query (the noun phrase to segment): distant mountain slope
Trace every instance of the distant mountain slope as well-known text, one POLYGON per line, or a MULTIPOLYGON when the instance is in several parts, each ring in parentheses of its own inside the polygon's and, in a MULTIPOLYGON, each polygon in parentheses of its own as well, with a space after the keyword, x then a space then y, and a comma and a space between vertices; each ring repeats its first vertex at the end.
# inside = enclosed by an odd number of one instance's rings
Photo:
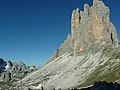
POLYGON ((39 69, 35 66, 28 66, 26 65, 22 62, 21 61, 19 62, 6 61, 1 58, 0 61, 0 87, 5 87, 13 83, 14 82, 21 80, 23 78, 28 74, 30 74, 30 73, 35 71, 39 69))

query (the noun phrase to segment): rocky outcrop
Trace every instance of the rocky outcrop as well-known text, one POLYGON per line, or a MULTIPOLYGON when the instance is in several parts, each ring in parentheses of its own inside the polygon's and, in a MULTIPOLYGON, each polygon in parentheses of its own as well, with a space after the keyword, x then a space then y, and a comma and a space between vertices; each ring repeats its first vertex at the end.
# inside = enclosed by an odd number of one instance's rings
POLYGON ((1 58, 0 61, 0 82, 7 82, 13 80, 20 80, 21 79, 28 74, 37 70, 37 67, 35 66, 27 66, 22 62, 21 61, 19 62, 5 61, 1 58))
MULTIPOLYGON (((78 8, 75 10, 73 10, 71 20, 71 32, 72 33, 68 34, 67 38, 64 42, 60 47, 58 56, 60 56, 65 53, 68 52, 70 52, 74 54, 75 55, 82 52, 83 51, 87 51, 94 48, 99 48, 103 47, 110 46, 117 48, 118 48, 118 38, 116 32, 116 30, 114 26, 110 20, 110 11, 109 7, 105 6, 105 4, 100 0, 94 0, 93 3, 93 4, 90 8, 88 4, 85 4, 84 7, 84 11, 82 11, 78 8)), ((55 59, 56 53, 51 60, 51 61, 55 59)))
POLYGON ((90 90, 120 90, 120 84, 116 82, 115 83, 111 82, 109 83, 105 81, 102 82, 98 81, 100 82, 95 82, 93 86, 90 90))

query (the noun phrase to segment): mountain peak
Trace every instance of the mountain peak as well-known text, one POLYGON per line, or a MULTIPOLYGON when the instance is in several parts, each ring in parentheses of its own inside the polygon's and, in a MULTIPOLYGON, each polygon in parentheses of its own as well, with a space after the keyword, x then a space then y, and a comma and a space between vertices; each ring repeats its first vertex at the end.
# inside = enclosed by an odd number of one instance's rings
MULTIPOLYGON (((72 11, 71 22, 71 33, 67 35, 69 36, 67 38, 61 46, 60 45, 59 53, 57 53, 57 55, 58 57, 62 55, 67 52, 73 53, 73 55, 77 55, 76 54, 81 52, 84 51, 91 49, 104 47, 109 46, 111 46, 115 48, 118 48, 118 39, 115 27, 114 26, 110 20, 110 11, 109 7, 105 6, 105 4, 100 0, 93 0, 93 4, 90 8, 88 4, 84 4, 84 11, 81 11, 78 7, 77 9, 72 11)), ((54 60, 56 55, 54 55, 51 60, 54 60)))

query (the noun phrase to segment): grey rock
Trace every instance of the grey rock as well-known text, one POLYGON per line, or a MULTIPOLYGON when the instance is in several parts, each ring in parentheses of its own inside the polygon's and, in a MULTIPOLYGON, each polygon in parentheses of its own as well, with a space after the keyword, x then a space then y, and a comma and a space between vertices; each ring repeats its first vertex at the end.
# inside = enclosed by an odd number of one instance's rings
POLYGON ((18 62, 13 62, 9 60, 10 61, 4 61, 1 57, 0 62, 0 82, 6 82, 14 80, 16 81, 21 79, 26 76, 26 75, 35 71, 38 69, 36 66, 26 66, 22 61, 18 62))

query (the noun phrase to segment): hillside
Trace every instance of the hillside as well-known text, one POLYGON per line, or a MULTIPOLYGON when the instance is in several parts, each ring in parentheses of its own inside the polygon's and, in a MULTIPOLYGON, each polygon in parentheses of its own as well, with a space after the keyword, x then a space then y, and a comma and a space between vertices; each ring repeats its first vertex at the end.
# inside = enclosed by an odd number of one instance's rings
MULTIPOLYGON (((91 52, 85 53, 87 54, 82 54, 76 57, 77 56, 71 56, 71 54, 66 53, 48 64, 39 70, 31 74, 26 77, 21 81, 20 82, 22 85, 29 86, 36 86, 40 84, 41 83, 43 83, 45 87, 50 88, 53 86, 57 88, 59 87, 63 89, 74 87, 83 87, 91 85, 96 81, 102 81, 115 82, 115 81, 119 82, 120 78, 119 73, 120 66, 119 68, 120 60, 120 50, 109 48, 105 48, 99 51, 91 52)), ((19 85, 19 81, 17 85, 19 86, 19 85)))

